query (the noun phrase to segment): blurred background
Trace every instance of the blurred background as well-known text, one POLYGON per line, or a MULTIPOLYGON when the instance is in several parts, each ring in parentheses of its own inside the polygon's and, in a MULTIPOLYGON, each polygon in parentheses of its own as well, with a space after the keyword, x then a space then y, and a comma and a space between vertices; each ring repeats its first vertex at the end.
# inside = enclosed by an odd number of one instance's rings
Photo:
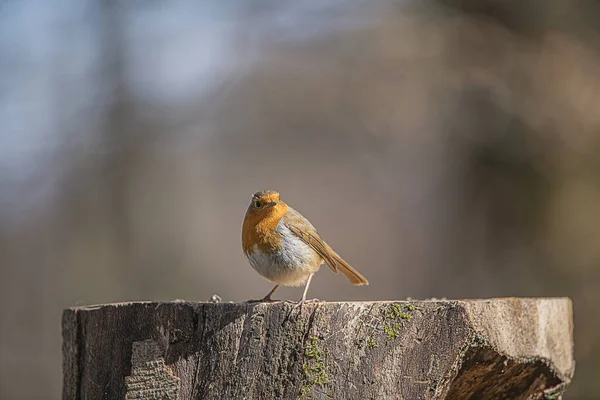
MULTIPOLYGON (((0 398, 5 399, 58 399, 62 393, 60 311, 69 306, 132 300, 207 300, 216 292, 227 302, 262 297, 272 286, 253 271, 241 253, 241 222, 252 193, 265 188, 280 190, 284 199, 309 218, 335 249, 369 278, 371 286, 357 288, 325 269, 314 279, 309 295, 324 300, 371 300, 438 297, 569 296, 574 300, 577 372, 567 398, 592 399, 600 392, 600 76, 600 3, 596 1, 538 0, 307 1, 176 1, 57 0, 53 1, 0 1, 0 398)), ((302 289, 280 289, 277 298, 298 299, 302 289)))

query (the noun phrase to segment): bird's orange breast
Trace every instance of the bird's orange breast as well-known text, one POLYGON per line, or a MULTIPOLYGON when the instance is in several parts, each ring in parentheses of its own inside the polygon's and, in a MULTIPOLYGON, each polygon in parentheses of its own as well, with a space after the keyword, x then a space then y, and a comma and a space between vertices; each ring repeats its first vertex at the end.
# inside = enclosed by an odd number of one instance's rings
POLYGON ((255 213, 247 213, 244 219, 242 230, 242 245, 245 255, 252 254, 255 245, 263 252, 272 252, 281 248, 281 235, 275 230, 283 217, 288 211, 288 207, 285 203, 281 202, 273 206, 255 213))

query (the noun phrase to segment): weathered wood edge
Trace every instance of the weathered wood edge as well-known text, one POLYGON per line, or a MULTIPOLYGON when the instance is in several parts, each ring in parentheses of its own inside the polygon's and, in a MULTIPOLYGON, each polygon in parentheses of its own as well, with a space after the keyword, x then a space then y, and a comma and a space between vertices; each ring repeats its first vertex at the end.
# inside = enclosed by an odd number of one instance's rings
POLYGON ((80 387, 79 383, 80 379, 81 363, 79 356, 80 352, 78 347, 81 342, 78 338, 80 330, 80 325, 78 319, 80 310, 77 307, 65 309, 62 316, 62 330, 63 342, 62 347, 63 361, 62 365, 63 371, 63 399, 73 399, 78 398, 76 388, 80 387))

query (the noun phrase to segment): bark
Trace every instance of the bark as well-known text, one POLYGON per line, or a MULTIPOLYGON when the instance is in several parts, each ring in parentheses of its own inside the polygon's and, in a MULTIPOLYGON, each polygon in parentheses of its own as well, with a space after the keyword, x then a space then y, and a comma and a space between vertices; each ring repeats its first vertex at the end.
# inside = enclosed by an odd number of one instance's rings
POLYGON ((288 303, 166 303, 138 302, 66 309, 63 316, 64 399, 299 399, 558 399, 574 373, 572 306, 569 298, 539 299, 510 298, 489 300, 314 303, 295 310, 288 303))

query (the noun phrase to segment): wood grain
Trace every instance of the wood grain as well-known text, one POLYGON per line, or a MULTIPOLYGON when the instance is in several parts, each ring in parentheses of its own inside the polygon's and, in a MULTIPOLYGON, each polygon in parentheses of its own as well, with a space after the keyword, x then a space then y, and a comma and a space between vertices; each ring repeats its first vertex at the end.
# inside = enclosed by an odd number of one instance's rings
POLYGON ((571 303, 569 299, 509 299, 446 301, 417 301, 324 303, 308 304, 299 312, 286 303, 167 303, 137 302, 66 309, 63 315, 64 399, 121 399, 125 398, 170 399, 480 399, 502 399, 559 398, 574 373, 571 303))

